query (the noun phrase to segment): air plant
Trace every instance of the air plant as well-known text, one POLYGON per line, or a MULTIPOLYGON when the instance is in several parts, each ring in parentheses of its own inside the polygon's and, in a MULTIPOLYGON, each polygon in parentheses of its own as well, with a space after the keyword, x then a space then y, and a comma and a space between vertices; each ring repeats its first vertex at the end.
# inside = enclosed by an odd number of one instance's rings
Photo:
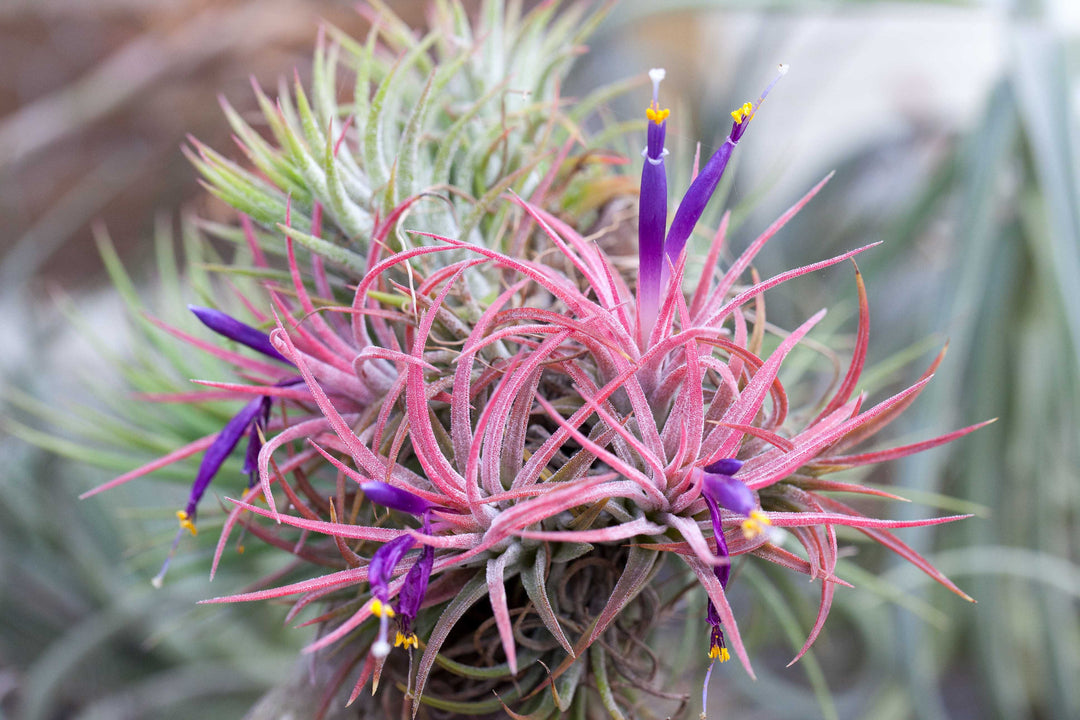
POLYGON ((215 226, 214 233, 240 240, 263 282, 241 299, 258 328, 214 309, 191 308, 212 331, 272 359, 272 363, 173 331, 234 365, 244 383, 210 381, 216 392, 246 403, 223 429, 105 485, 103 490, 202 451, 203 455, 172 550, 195 524, 198 506, 213 479, 225 493, 236 487, 225 460, 245 436, 248 489, 229 501, 211 573, 238 528, 305 561, 302 580, 214 599, 213 604, 295 597, 290 618, 316 606, 318 635, 307 650, 337 668, 334 685, 352 680, 351 700, 396 715, 510 714, 544 719, 600 706, 614 718, 657 697, 687 712, 689 696, 663 692, 660 681, 676 649, 650 639, 661 623, 687 609, 685 588, 698 585, 708 599, 700 623, 703 668, 736 656, 752 677, 751 659, 727 593, 734 558, 747 555, 805 575, 820 585, 819 611, 797 661, 821 633, 839 584, 837 526, 851 527, 907 559, 964 599, 971 599, 890 531, 966 517, 898 521, 871 517, 834 498, 836 492, 896 497, 828 474, 908 455, 962 437, 978 425, 911 445, 869 452, 852 451, 895 419, 925 387, 941 356, 916 384, 871 406, 857 389, 869 342, 868 296, 855 266, 859 326, 848 372, 820 401, 794 410, 778 373, 826 312, 817 311, 765 353, 764 293, 791 279, 851 260, 871 245, 761 279, 751 265, 759 252, 826 184, 822 180, 722 269, 728 217, 721 219, 692 292, 685 295, 687 247, 733 153, 786 65, 759 98, 734 110, 728 138, 688 184, 669 226, 665 134, 669 111, 660 107, 661 70, 654 70, 638 198, 637 274, 622 273, 624 248, 600 222, 598 210, 635 194, 612 156, 594 148, 574 123, 589 112, 558 97, 555 66, 532 72, 535 57, 566 57, 578 43, 559 40, 581 20, 579 5, 558 16, 551 2, 520 19, 487 2, 481 31, 472 31, 460 4, 438 2, 431 33, 419 41, 381 6, 366 45, 338 34, 316 54, 314 106, 299 83, 275 105, 259 94, 277 149, 227 108, 254 173, 197 144, 194 160, 214 192, 244 213, 240 231, 215 226), (341 52, 353 56, 358 90, 352 104, 339 104, 331 89, 341 52), (529 98, 508 117, 505 103, 522 82, 529 98), (795 538, 794 550, 781 545, 782 532, 795 538))

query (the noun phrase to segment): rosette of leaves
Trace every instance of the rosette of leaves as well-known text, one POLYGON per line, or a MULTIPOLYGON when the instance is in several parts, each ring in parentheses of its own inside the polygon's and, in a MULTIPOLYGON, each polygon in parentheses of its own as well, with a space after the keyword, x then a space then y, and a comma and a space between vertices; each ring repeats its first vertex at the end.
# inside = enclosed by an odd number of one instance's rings
MULTIPOLYGON (((276 104, 257 89, 269 139, 226 106, 249 168, 197 144, 193 156, 211 191, 243 212, 239 228, 202 224, 207 234, 237 242, 239 255, 198 286, 209 305, 244 308, 250 324, 207 308, 194 308, 202 323, 235 344, 225 347, 163 321, 146 321, 235 367, 242 382, 203 381, 213 389, 194 393, 167 389, 162 368, 137 376, 141 390, 207 427, 200 403, 243 399, 245 409, 166 455, 99 488, 105 489, 202 454, 173 550, 195 525, 198 506, 215 476, 236 474, 226 458, 246 436, 249 489, 229 505, 212 564, 215 570, 236 531, 296 558, 270 580, 300 580, 216 599, 219 603, 297 596, 288 618, 319 609, 309 620, 320 633, 308 650, 329 674, 317 713, 334 706, 341 686, 359 711, 436 717, 511 713, 532 717, 640 714, 660 701, 673 716, 691 707, 684 688, 664 689, 679 657, 655 636, 692 596, 702 609, 687 615, 713 660, 728 660, 725 636, 749 673, 752 666, 726 591, 734 556, 748 554, 807 575, 821 585, 820 609, 800 657, 823 628, 837 584, 837 524, 853 527, 910 561, 962 597, 963 593, 889 530, 956 519, 893 521, 870 517, 832 498, 831 492, 884 493, 824 477, 833 470, 901 457, 961 436, 975 427, 900 448, 852 454, 846 449, 868 438, 906 408, 930 378, 868 408, 856 390, 867 349, 869 308, 859 279, 859 331, 850 368, 830 393, 795 410, 777 373, 824 313, 786 334, 767 326, 762 294, 788 280, 847 260, 866 247, 761 280, 750 265, 760 250, 817 191, 820 184, 720 273, 726 221, 719 228, 695 292, 682 294, 686 242, 764 96, 735 110, 730 138, 690 184, 665 239, 665 221, 639 227, 639 266, 656 272, 647 287, 629 271, 635 257, 623 226, 601 211, 632 196, 636 187, 597 146, 628 129, 618 125, 589 138, 579 123, 613 88, 568 106, 558 98, 558 71, 596 16, 544 3, 525 16, 486 2, 475 29, 458 3, 434 3, 431 32, 419 39, 379 6, 366 42, 356 42, 329 28, 319 43, 310 92, 282 86, 276 104), (789 527, 801 550, 781 549, 765 526, 789 527), (351 104, 340 102, 335 91, 347 67, 356 86, 351 104), (389 647, 391 621, 397 624, 399 651, 389 647)), ((667 209, 662 123, 656 76, 640 207, 667 209)), ((174 365, 181 373, 189 359, 172 349, 174 365)))

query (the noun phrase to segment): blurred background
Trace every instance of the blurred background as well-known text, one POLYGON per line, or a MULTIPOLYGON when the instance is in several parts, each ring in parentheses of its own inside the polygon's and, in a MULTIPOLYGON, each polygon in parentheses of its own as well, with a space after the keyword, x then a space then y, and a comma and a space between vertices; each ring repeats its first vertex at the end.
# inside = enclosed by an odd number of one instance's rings
MULTIPOLYGON (((747 567, 734 606, 746 616, 760 680, 752 684, 736 666, 715 674, 710 716, 769 718, 1079 718, 1080 712, 1080 234, 1077 55, 1080 2, 733 2, 621 0, 574 71, 567 95, 665 65, 664 103, 674 112, 668 143, 674 159, 710 154, 727 132, 730 110, 759 93, 782 61, 793 67, 755 120, 722 191, 734 212, 732 242, 738 248, 830 170, 838 172, 825 190, 758 259, 768 273, 879 240, 884 244, 859 257, 872 308, 870 393, 887 392, 894 377, 913 380, 947 339, 950 350, 937 376, 894 434, 899 444, 997 416, 998 422, 953 445, 891 465, 869 478, 913 499, 912 507, 889 508, 898 518, 951 510, 977 514, 966 522, 901 535, 980 601, 972 607, 937 587, 904 562, 866 549, 838 569, 860 591, 842 590, 814 654, 790 669, 784 666, 811 626, 817 602, 808 588, 747 567), (802 593, 805 603, 777 601, 802 593)), ((242 113, 255 107, 250 78, 269 88, 295 68, 306 77, 320 18, 361 36, 367 24, 349 3, 326 0, 8 0, 0 5, 0 350, 4 422, 0 448, 0 717, 40 720, 56 718, 238 717, 292 668, 306 633, 282 627, 280 609, 257 603, 236 611, 195 607, 194 601, 240 588, 205 579, 211 538, 159 592, 148 585, 168 537, 146 531, 145 517, 167 511, 148 480, 82 503, 75 496, 113 475, 85 464, 80 447, 39 433, 117 386, 95 344, 124 355, 125 320, 93 240, 93 227, 105 227, 139 288, 152 277, 153 237, 183 236, 187 214, 228 221, 233 215, 208 199, 179 150, 188 133, 236 158, 217 99, 220 92, 242 113), (80 333, 63 308, 79 308, 90 333, 80 333)), ((850 332, 857 309, 850 270, 835 268, 770 295, 769 319, 782 326, 829 305, 831 328, 850 332)), ((413 25, 423 22, 422 1, 389 3, 413 25)), ((645 95, 611 105, 615 117, 639 117, 645 95)))

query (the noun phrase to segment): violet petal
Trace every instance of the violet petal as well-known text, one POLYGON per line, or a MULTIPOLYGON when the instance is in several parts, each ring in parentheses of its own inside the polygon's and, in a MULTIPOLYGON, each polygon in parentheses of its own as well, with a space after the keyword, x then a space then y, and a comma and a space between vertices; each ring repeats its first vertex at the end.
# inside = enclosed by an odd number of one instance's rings
POLYGON ((388 585, 395 567, 416 542, 411 535, 405 534, 385 543, 374 554, 369 564, 368 577, 373 597, 385 602, 389 593, 388 585))
POLYGON ((665 254, 667 259, 664 263, 663 268, 665 275, 669 272, 667 261, 673 266, 677 264, 689 238, 716 189, 730 159, 735 146, 735 142, 729 136, 721 146, 710 158, 693 181, 680 202, 673 219, 665 241, 665 254))
POLYGON ((225 425, 213 442, 207 449, 204 455, 191 490, 185 512, 190 520, 194 519, 197 505, 201 499, 212 480, 249 427, 261 412, 264 398, 258 397, 250 402, 225 425))
POLYGON ((291 365, 293 364, 277 351, 271 343, 269 335, 250 326, 218 310, 192 305, 187 306, 199 319, 202 323, 215 332, 261 353, 275 360, 291 365))
POLYGON ((658 125, 650 121, 648 130, 649 142, 642 171, 639 200, 639 270, 638 295, 641 324, 647 336, 655 322, 659 307, 664 260, 664 240, 667 218, 667 182, 663 156, 663 139, 666 121, 658 125), (653 145, 658 144, 659 148, 654 157, 653 145))
POLYGON ((361 484, 360 488, 368 499, 380 505, 396 510, 419 516, 436 506, 414 494, 380 481, 373 480, 361 484))
POLYGON ((727 475, 706 473, 704 475, 703 492, 720 506, 740 515, 747 516, 756 509, 755 494, 742 482, 727 475))
MULTIPOLYGON (((729 551, 723 531, 718 507, 715 501, 707 494, 702 494, 709 511, 717 547, 717 556, 727 558, 731 557, 729 551)), ((730 564, 714 565, 713 570, 722 587, 726 589, 730 575, 730 564)), ((710 601, 710 610, 715 611, 710 601)))
POLYGON ((411 625, 418 613, 427 589, 434 559, 434 548, 425 545, 420 556, 410 570, 400 591, 398 611, 403 630, 406 635, 411 631, 411 625))
POLYGON ((740 470, 744 463, 740 460, 733 458, 723 458, 703 467, 703 471, 707 473, 733 476, 740 470))

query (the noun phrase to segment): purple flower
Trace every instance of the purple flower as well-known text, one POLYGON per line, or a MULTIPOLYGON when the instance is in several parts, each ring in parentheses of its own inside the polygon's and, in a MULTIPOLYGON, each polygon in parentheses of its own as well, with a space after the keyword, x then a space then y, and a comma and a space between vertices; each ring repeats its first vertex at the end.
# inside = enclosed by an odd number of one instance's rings
MULTIPOLYGON (((724 642, 724 637, 721 625, 721 621, 713 603, 709 599, 707 610, 707 622, 711 625, 709 657, 720 662, 726 662, 730 657, 724 642)), ((722 528, 719 509, 715 500, 708 494, 703 492, 702 496, 706 503, 710 516, 717 547, 717 556, 727 559, 731 557, 722 528)), ((713 567, 713 571, 722 587, 726 589, 730 576, 730 561, 713 567)))
POLYGON ((269 397, 258 397, 245 405, 225 426, 207 449, 200 464, 185 509, 175 512, 180 525, 169 552, 159 572, 151 581, 154 586, 160 588, 184 531, 188 531, 194 536, 198 534, 195 523, 198 505, 214 477, 249 428, 253 434, 246 453, 244 469, 248 473, 252 456, 257 457, 261 441, 259 434, 261 417, 269 415, 269 397), (258 447, 252 448, 253 443, 258 443, 258 447))
MULTIPOLYGON (((247 403, 222 429, 206 451, 201 462, 185 508, 176 512, 180 527, 171 549, 161 569, 152 581, 155 586, 160 587, 183 531, 187 530, 194 536, 198 533, 195 523, 198 505, 213 479, 245 434, 249 437, 242 470, 249 477, 249 487, 253 486, 258 468, 258 456, 262 447, 263 435, 269 421, 273 400, 271 396, 259 396, 247 403)), ((189 309, 208 327, 221 335, 245 345, 276 360, 293 365, 273 348, 268 335, 218 310, 190 305, 189 309)), ((286 387, 304 382, 302 377, 294 376, 274 384, 278 387, 286 387)))
POLYGON ((375 552, 369 564, 369 573, 368 577, 373 597, 371 608, 372 613, 381 619, 378 637, 372 647, 372 653, 377 657, 384 657, 390 652, 390 646, 386 639, 389 621, 395 614, 389 603, 389 590, 388 585, 395 567, 416 542, 411 535, 402 535, 386 543, 375 552))
MULTIPOLYGON (((182 527, 196 536, 197 530, 194 524, 198 504, 216 475, 246 432, 250 435, 242 471, 249 476, 249 487, 253 486, 257 467, 258 454, 262 446, 262 436, 269 421, 273 398, 269 396, 259 396, 245 405, 225 426, 205 452, 190 492, 186 508, 176 513, 182 527)), ((275 384, 276 387, 286 387, 304 382, 301 377, 292 377, 275 384)))
MULTIPOLYGON (((742 482, 732 477, 744 464, 736 458, 723 458, 703 467, 702 497, 707 506, 717 547, 717 556, 727 559, 730 555, 723 531, 720 514, 720 507, 745 517, 742 526, 744 536, 749 539, 760 533, 765 525, 771 524, 770 519, 758 510, 754 493, 742 482)), ((731 657, 725 645, 719 616, 711 600, 708 605, 707 620, 711 627, 709 657, 724 663, 731 657)), ((714 572, 722 587, 726 589, 730 576, 730 561, 713 567, 714 572)))
MULTIPOLYGON (((262 446, 262 433, 268 424, 272 403, 271 396, 262 396, 251 401, 235 416, 228 422, 207 450, 200 465, 185 509, 176 513, 182 528, 190 531, 192 535, 198 534, 194 523, 198 504, 212 480, 245 433, 249 432, 249 441, 245 455, 243 470, 249 477, 249 486, 254 485, 254 475, 257 471, 257 458, 262 446)), ((189 309, 209 328, 222 335, 245 345, 281 362, 293 365, 273 348, 268 335, 220 311, 189 304, 189 309)), ((293 377, 277 383, 276 387, 285 387, 303 382, 302 377, 293 377)))
MULTIPOLYGON (((370 651, 376 657, 385 657, 392 648, 387 640, 389 619, 398 616, 399 626, 394 646, 418 647, 419 640, 411 628, 425 596, 434 562, 434 548, 424 545, 419 557, 407 574, 399 594, 396 612, 389 604, 389 583, 394 568, 417 541, 410 535, 403 535, 387 543, 376 551, 369 566, 369 578, 373 599, 371 606, 372 613, 380 618, 379 634, 370 651)), ((437 506, 409 492, 373 479, 360 485, 367 499, 386 507, 422 517, 424 534, 431 534, 430 511, 437 506)))
POLYGON ((268 335, 218 310, 194 305, 187 306, 204 325, 217 333, 257 351, 275 360, 291 365, 293 364, 278 352, 271 343, 268 335))
POLYGON ((647 145, 642 154, 645 160, 642 171, 639 200, 639 246, 638 309, 643 343, 647 343, 658 314, 663 272, 664 245, 667 217, 667 183, 664 157, 667 153, 664 144, 666 129, 666 119, 671 112, 667 109, 660 109, 658 98, 659 85, 666 75, 664 69, 654 68, 648 72, 653 84, 653 103, 645 110, 648 120, 647 145))
MULTIPOLYGON (((778 74, 761 95, 755 103, 747 102, 732 113, 733 123, 730 133, 721 146, 710 158, 689 187, 677 209, 664 244, 665 257, 673 266, 677 263, 693 230, 714 193, 730 159, 735 147, 745 132, 753 116, 771 90, 788 69, 787 65, 780 65, 778 74)), ((665 279, 669 270, 666 262, 661 266, 665 279)))
MULTIPOLYGON (((190 531, 192 535, 198 534, 194 523, 198 504, 218 471, 249 428, 254 428, 261 413, 268 412, 268 408, 264 410, 264 401, 269 398, 258 397, 248 403, 228 422, 205 452, 190 492, 188 502, 185 509, 177 512, 181 527, 190 531)), ((248 457, 252 453, 249 446, 248 457)))

